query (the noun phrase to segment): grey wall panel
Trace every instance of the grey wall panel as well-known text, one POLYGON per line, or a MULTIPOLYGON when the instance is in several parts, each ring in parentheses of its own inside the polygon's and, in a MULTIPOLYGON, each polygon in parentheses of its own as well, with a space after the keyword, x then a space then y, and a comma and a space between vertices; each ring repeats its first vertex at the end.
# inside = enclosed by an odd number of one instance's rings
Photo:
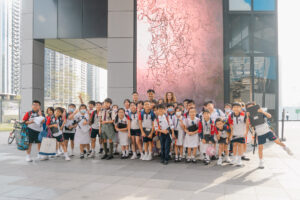
POLYGON ((82 36, 82 4, 83 4, 82 0, 58 0, 58 38, 81 38, 82 36))
POLYGON ((49 38, 57 38, 57 12, 58 0, 34 0, 34 15, 33 19, 34 23, 34 31, 33 35, 34 39, 49 38))
POLYGON ((103 37, 107 37, 107 25, 108 5, 108 0, 83 0, 83 36, 84 38, 103 37))

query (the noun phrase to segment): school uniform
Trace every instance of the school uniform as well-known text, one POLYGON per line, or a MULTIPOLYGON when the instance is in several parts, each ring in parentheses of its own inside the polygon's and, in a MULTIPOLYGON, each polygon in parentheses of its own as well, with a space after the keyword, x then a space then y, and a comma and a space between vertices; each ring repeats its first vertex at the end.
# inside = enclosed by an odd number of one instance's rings
POLYGON ((233 126, 232 140, 232 143, 236 143, 235 142, 244 144, 245 142, 246 125, 246 121, 248 120, 246 115, 245 112, 241 112, 240 114, 236 116, 234 113, 231 114, 228 119, 228 123, 233 126))
POLYGON ((211 112, 210 118, 214 121, 218 118, 222 118, 222 119, 226 117, 223 111, 219 109, 216 109, 216 107, 212 113, 211 112))
POLYGON ((212 142, 210 143, 215 143, 215 136, 217 133, 217 132, 214 121, 210 118, 207 122, 203 117, 200 121, 199 126, 200 138, 203 139, 207 143, 212 142))
POLYGON ((75 136, 75 143, 78 144, 90 144, 91 140, 90 139, 90 133, 89 135, 90 129, 90 125, 88 123, 85 125, 82 123, 86 121, 88 122, 89 120, 89 114, 87 113, 86 112, 83 116, 81 113, 77 113, 74 118, 77 124, 75 136))
POLYGON ((76 128, 69 129, 69 126, 73 126, 75 124, 75 120, 73 119, 69 120, 71 119, 68 119, 68 115, 72 113, 68 113, 66 117, 67 118, 66 121, 65 126, 63 128, 63 134, 64 140, 69 140, 73 141, 74 140, 74 136, 75 134, 76 128))
MULTIPOLYGON (((104 139, 114 139, 115 135, 115 132, 113 123, 108 123, 106 124, 102 124, 101 127, 101 138, 104 139)), ((101 119, 103 122, 106 121, 110 121, 114 120, 112 116, 112 109, 108 108, 110 109, 102 109, 101 114, 101 119)))
POLYGON ((57 124, 58 126, 59 127, 54 127, 50 128, 52 136, 52 137, 56 138, 57 142, 63 142, 64 140, 63 135, 63 131, 62 133, 61 127, 63 123, 62 117, 58 117, 58 118, 54 116, 48 118, 46 124, 47 126, 52 125, 53 125, 57 124))
MULTIPOLYGON (((119 143, 121 146, 125 146, 129 145, 128 131, 118 131, 119 143)), ((115 124, 116 124, 118 128, 122 128, 122 129, 126 127, 128 127, 129 119, 128 117, 124 116, 123 119, 118 119, 120 118, 116 117, 115 124)))
POLYGON ((141 131, 139 125, 139 113, 138 115, 137 110, 135 113, 131 112, 130 111, 128 116, 130 120, 130 130, 131 136, 139 136, 141 135, 141 131))
POLYGON ((269 126, 267 121, 267 117, 265 116, 264 115, 265 122, 262 124, 255 126, 254 127, 255 131, 257 135, 258 143, 258 145, 261 145, 266 143, 266 139, 270 140, 268 141, 273 141, 277 139, 277 138, 272 131, 269 126))
POLYGON ((175 128, 174 127, 172 121, 168 119, 168 116, 164 115, 160 116, 157 116, 155 121, 154 122, 154 126, 156 131, 159 130, 167 130, 170 132, 166 134, 162 133, 160 134, 161 152, 161 161, 168 162, 169 159, 170 145, 172 138, 171 133, 171 129, 175 128))
POLYGON ((144 133, 146 134, 146 137, 143 137, 143 142, 152 142, 153 137, 154 133, 154 131, 152 137, 148 137, 150 134, 152 130, 152 126, 155 119, 155 115, 152 110, 147 113, 145 110, 142 110, 139 115, 139 121, 140 119, 142 121, 142 125, 144 133))
MULTIPOLYGON (((41 143, 41 142, 38 138, 39 134, 42 130, 42 124, 38 124, 34 122, 35 123, 28 124, 27 127, 28 135, 29 139, 29 143, 41 143)), ((28 112, 26 112, 23 118, 23 121, 31 121, 35 119, 33 118, 39 117, 38 112, 30 111, 28 112)))
POLYGON ((223 144, 227 145, 228 144, 227 140, 228 136, 228 133, 232 132, 231 131, 230 127, 226 124, 224 125, 222 130, 218 130, 218 135, 219 133, 220 139, 218 141, 219 144, 223 144))
POLYGON ((91 115, 91 138, 96 138, 97 136, 99 137, 100 120, 101 116, 101 111, 97 112, 97 110, 96 110, 92 112, 91 115))
MULTIPOLYGON (((187 148, 194 148, 198 147, 199 143, 199 137, 197 133, 193 135, 186 134, 185 137, 184 142, 184 146, 187 148)), ((192 132, 199 130, 199 123, 200 119, 196 117, 193 120, 189 117, 184 119, 184 124, 186 128, 192 132)))
MULTIPOLYGON (((172 120, 174 127, 174 132, 176 139, 176 144, 177 146, 181 146, 185 143, 184 142, 185 133, 180 124, 180 118, 179 118, 175 115, 172 119, 172 120)), ((183 116, 181 116, 181 119, 183 119, 183 116)))

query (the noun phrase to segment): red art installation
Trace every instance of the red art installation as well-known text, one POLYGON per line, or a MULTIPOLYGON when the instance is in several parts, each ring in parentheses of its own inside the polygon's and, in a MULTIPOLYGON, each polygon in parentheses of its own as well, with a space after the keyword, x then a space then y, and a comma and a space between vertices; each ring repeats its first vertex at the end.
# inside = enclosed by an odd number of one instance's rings
POLYGON ((223 75, 223 23, 222 0, 137 0, 137 88, 141 98, 146 99, 146 92, 149 88, 156 90, 156 98, 163 97, 166 92, 173 91, 179 101, 188 98, 194 99, 199 106, 202 102, 208 99, 214 99, 219 106, 223 106, 224 97, 223 90, 224 86, 223 75))

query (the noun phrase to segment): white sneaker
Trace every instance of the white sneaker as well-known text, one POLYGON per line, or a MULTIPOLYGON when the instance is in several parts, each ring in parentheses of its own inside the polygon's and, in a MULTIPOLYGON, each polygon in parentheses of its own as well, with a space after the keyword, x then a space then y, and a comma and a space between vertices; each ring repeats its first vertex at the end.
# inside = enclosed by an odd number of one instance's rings
POLYGON ((141 154, 140 156, 140 160, 143 160, 144 158, 144 154, 141 154))
POLYGON ((229 156, 225 156, 225 162, 227 163, 231 163, 231 160, 229 156))
POLYGON ((26 155, 26 159, 24 159, 28 162, 32 162, 33 161, 30 155, 26 155))
POLYGON ((67 155, 66 154, 65 159, 66 161, 70 161, 71 160, 69 156, 67 155))
POLYGON ((148 159, 148 155, 150 154, 144 154, 142 161, 143 160, 147 160, 148 159))
POLYGON ((233 157, 233 160, 232 158, 230 164, 233 165, 237 164, 237 158, 235 157, 233 157))
POLYGON ((291 156, 293 156, 293 154, 291 150, 286 146, 282 148, 291 156))
POLYGON ((71 152, 70 156, 74 156, 74 150, 71 150, 71 152))
POLYGON ((137 159, 137 155, 135 154, 134 153, 130 159, 132 160, 137 159))
POLYGON ((95 151, 94 151, 87 157, 90 158, 94 158, 95 156, 95 151))
POLYGON ((235 165, 239 166, 243 166, 243 163, 240 157, 239 159, 238 157, 237 164, 235 165))
POLYGON ((199 160, 204 160, 204 158, 205 158, 203 153, 200 153, 199 160))
POLYGON ((152 155, 150 153, 147 158, 148 161, 152 160, 152 155))
POLYGON ((264 169, 263 160, 261 160, 260 159, 258 168, 260 169, 264 169))
POLYGON ((222 158, 219 158, 217 162, 217 165, 222 165, 222 158))

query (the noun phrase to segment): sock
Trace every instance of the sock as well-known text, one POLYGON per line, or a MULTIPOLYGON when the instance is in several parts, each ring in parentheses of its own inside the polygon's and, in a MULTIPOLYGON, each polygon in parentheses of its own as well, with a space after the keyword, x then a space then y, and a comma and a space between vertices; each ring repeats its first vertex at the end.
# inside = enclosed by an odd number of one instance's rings
POLYGON ((64 152, 64 156, 67 157, 68 157, 68 153, 66 152, 64 152))
POLYGON ((152 152, 149 152, 149 155, 152 156, 152 152))
POLYGON ((108 153, 107 144, 105 141, 104 146, 104 150, 106 156, 108 153))
POLYGON ((112 157, 113 153, 113 143, 110 143, 110 154, 112 157))
POLYGON ((129 150, 125 150, 125 155, 128 156, 129 154, 129 150))
POLYGON ((133 155, 136 156, 138 154, 135 152, 133 152, 133 155))

